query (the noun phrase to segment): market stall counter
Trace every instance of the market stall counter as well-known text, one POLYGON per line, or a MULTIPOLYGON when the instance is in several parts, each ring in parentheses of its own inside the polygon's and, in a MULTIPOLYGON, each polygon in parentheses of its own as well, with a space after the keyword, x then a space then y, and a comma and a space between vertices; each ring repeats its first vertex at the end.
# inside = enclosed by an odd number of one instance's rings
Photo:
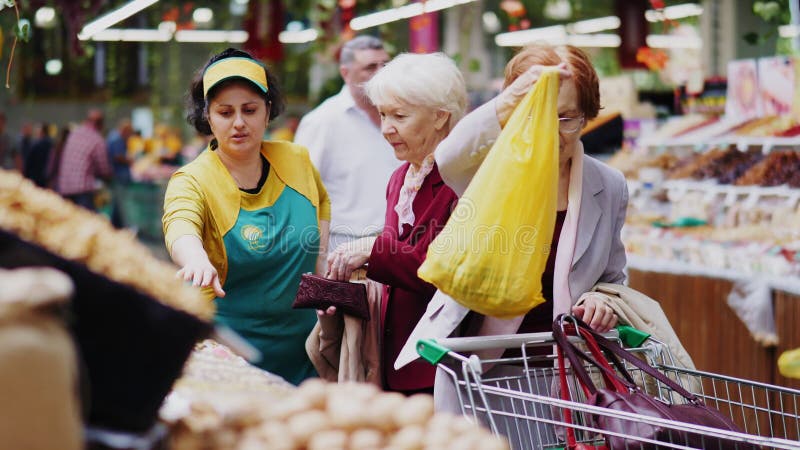
POLYGON ((650 271, 631 269, 629 273, 629 286, 658 299, 681 341, 693 359, 698 369, 793 388, 800 388, 800 381, 781 376, 777 370, 777 359, 783 351, 800 347, 800 330, 796 325, 800 319, 800 295, 779 290, 771 290, 771 314, 774 318, 777 344, 760 342, 754 336, 744 322, 728 304, 728 298, 735 284, 730 280, 699 275, 676 274, 663 271, 650 271))

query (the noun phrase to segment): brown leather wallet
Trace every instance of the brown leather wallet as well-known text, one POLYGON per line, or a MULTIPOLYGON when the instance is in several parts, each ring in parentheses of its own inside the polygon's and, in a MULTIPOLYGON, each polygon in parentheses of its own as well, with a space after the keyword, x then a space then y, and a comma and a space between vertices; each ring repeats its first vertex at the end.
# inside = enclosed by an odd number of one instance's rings
POLYGON ((309 273, 301 274, 300 286, 292 308, 298 309, 309 308, 324 310, 331 306, 335 306, 340 311, 346 314, 366 320, 370 319, 366 290, 366 286, 361 283, 354 283, 329 279, 309 273))

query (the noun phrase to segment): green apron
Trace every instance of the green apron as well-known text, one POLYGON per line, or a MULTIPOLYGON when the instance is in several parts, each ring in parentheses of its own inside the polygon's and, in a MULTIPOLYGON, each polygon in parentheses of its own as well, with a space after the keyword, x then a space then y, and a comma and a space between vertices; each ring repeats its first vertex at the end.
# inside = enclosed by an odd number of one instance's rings
POLYGON ((227 278, 223 287, 227 296, 215 299, 217 310, 216 322, 227 325, 261 351, 263 358, 256 365, 295 384, 317 375, 305 352, 305 342, 317 320, 314 310, 293 310, 291 306, 298 289, 301 273, 314 272, 320 239, 316 208, 308 200, 290 187, 285 186, 273 205, 254 210, 240 209, 236 225, 223 237, 228 263, 227 278))

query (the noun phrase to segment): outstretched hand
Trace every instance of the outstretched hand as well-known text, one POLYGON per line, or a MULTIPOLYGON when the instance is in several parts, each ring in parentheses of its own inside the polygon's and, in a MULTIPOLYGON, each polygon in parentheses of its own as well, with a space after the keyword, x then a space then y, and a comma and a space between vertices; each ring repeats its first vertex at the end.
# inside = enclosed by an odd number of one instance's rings
MULTIPOLYGON (((496 100, 496 112, 501 127, 504 126, 509 119, 515 108, 539 79, 544 71, 548 69, 552 69, 553 66, 533 65, 520 75, 507 87, 499 94, 496 100)), ((569 78, 573 75, 567 69, 566 63, 562 63, 557 66, 561 80, 569 78)))
POLYGON ((221 285, 217 271, 208 260, 202 261, 193 260, 186 264, 176 273, 176 277, 188 282, 195 286, 203 288, 211 286, 216 296, 220 298, 224 297, 225 293, 221 285))

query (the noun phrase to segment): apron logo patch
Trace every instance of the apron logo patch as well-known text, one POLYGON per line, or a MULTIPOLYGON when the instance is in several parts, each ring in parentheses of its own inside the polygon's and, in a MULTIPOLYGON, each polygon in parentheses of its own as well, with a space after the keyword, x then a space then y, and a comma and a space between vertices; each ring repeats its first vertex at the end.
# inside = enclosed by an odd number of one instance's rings
POLYGON ((264 234, 265 231, 263 226, 251 225, 244 225, 241 229, 241 236, 248 244, 251 251, 260 252, 264 252, 268 250, 268 244, 265 238, 264 234))

